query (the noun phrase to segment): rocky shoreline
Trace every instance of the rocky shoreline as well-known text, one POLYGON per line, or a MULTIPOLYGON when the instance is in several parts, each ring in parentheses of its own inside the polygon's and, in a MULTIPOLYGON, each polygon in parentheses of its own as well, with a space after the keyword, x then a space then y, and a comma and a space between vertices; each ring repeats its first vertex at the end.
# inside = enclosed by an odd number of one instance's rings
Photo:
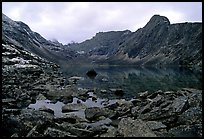
MULTIPOLYGON (((77 88, 76 84, 80 77, 70 77, 69 83, 65 85, 65 79, 59 71, 59 66, 42 59, 15 46, 8 44, 3 44, 2 61, 2 131, 3 137, 202 137, 202 90, 188 88, 184 88, 178 91, 165 91, 159 90, 153 93, 145 92, 140 93, 130 100, 120 99, 111 100, 98 98, 93 89, 77 88)), ((102 89, 101 93, 105 92, 102 89)))

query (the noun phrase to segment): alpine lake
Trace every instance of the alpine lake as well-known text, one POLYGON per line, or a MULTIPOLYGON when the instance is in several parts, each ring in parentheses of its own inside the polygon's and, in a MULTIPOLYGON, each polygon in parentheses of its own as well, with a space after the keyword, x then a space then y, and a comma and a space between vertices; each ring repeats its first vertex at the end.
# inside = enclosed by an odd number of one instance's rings
POLYGON ((75 76, 82 77, 78 80, 77 85, 79 88, 84 88, 94 90, 94 91, 98 97, 103 98, 114 99, 119 98, 130 99, 136 96, 140 92, 148 91, 150 93, 160 90, 165 91, 176 91, 183 88, 189 88, 202 89, 202 72, 201 72, 183 67, 173 67, 175 66, 167 67, 160 67, 162 68, 154 67, 142 67, 122 65, 107 65, 89 66, 91 65, 80 66, 72 65, 74 66, 66 65, 62 67, 62 71, 67 80, 71 77, 75 76), (117 96, 113 93, 111 93, 110 89, 122 89, 125 94, 117 96), (86 74, 90 69, 94 69, 97 74, 96 76, 90 77, 86 74))
MULTIPOLYGON (((191 70, 187 68, 183 67, 161 67, 163 68, 149 67, 123 66, 113 66, 107 65, 93 66, 87 65, 83 66, 69 65, 61 65, 61 71, 66 78, 64 86, 70 85, 69 80, 73 77, 78 79, 74 85, 78 89, 85 89, 89 90, 88 95, 96 98, 95 102, 90 98, 84 101, 83 101, 76 97, 73 98, 72 104, 76 104, 79 101, 87 107, 104 107, 105 103, 111 104, 116 103, 117 99, 121 99, 130 100, 134 98, 137 98, 137 94, 143 92, 148 91, 148 93, 153 93, 159 90, 164 91, 175 91, 179 90, 183 88, 192 88, 202 90, 202 72, 195 70, 191 70), (97 74, 91 77, 87 75, 87 72, 91 70, 92 68, 97 74), (118 95, 114 93, 113 89, 118 90, 122 90, 122 94, 118 95)), ((59 117, 65 115, 62 111, 62 107, 66 104, 60 101, 53 103, 49 99, 45 100, 37 100, 35 104, 30 104, 28 108, 33 108, 37 110, 43 106, 45 106, 53 110, 56 117, 59 117)), ((71 113, 83 118, 85 117, 84 110, 84 109, 79 111, 71 112, 71 113)))

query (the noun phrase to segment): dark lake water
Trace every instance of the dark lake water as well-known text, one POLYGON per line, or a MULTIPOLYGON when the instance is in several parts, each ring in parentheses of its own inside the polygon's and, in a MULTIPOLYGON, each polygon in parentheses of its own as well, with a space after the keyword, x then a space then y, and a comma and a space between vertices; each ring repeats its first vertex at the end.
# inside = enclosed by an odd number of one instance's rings
POLYGON ((63 74, 65 75, 67 79, 73 76, 79 76, 83 78, 77 82, 77 86, 83 88, 93 89, 97 96, 103 98, 107 98, 111 99, 118 98, 130 98, 135 97, 137 93, 146 91, 153 92, 159 90, 166 91, 170 91, 170 90, 174 91, 178 90, 182 88, 191 88, 202 89, 202 73, 197 71, 193 71, 186 68, 180 67, 164 67, 160 68, 150 67, 123 66, 77 66, 63 65, 62 70, 63 74), (109 90, 113 88, 120 89, 124 89, 124 96, 117 96, 109 90), (92 68, 97 72, 97 76, 94 79, 90 78, 85 73, 92 68), (100 90, 107 90, 107 93, 101 93, 100 90))

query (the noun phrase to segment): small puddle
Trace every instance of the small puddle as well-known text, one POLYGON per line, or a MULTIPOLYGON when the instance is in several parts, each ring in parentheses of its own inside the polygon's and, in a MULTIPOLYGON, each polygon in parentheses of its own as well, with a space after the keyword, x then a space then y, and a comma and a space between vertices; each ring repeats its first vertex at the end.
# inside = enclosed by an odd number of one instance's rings
POLYGON ((32 108, 36 110, 38 110, 43 107, 45 106, 45 107, 53 110, 54 111, 54 115, 57 117, 59 117, 65 114, 62 113, 62 106, 66 105, 65 104, 59 101, 58 101, 55 103, 51 103, 51 101, 49 100, 37 100, 35 104, 31 104, 27 107, 30 108, 32 108))
MULTIPOLYGON (((47 99, 45 100, 37 100, 35 104, 31 104, 27 107, 29 108, 33 108, 32 109, 38 110, 43 107, 49 108, 50 109, 54 111, 54 116, 59 117, 69 114, 73 114, 81 118, 85 118, 85 114, 84 113, 85 109, 82 109, 78 111, 75 111, 66 113, 62 113, 62 107, 67 104, 65 104, 62 102, 58 101, 55 103, 51 103, 51 101, 47 99)), ((97 98, 94 102, 92 99, 93 98, 88 98, 85 102, 76 97, 74 97, 72 103, 70 104, 77 104, 77 102, 79 102, 83 104, 88 108, 93 107, 103 107, 108 104, 113 104, 117 101, 115 100, 110 100, 97 98)), ((92 93, 94 92, 88 92, 89 96, 96 96, 92 93)))

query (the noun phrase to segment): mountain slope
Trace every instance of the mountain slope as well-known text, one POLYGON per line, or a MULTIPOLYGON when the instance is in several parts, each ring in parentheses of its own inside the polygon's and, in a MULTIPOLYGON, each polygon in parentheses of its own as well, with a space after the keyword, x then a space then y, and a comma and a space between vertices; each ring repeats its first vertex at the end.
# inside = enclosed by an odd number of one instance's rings
POLYGON ((134 32, 128 31, 130 30, 119 31, 99 32, 91 39, 85 41, 81 43, 75 43, 67 45, 63 45, 57 42, 53 42, 45 39, 39 34, 31 30, 27 25, 22 22, 18 21, 14 21, 7 17, 6 15, 2 14, 2 40, 15 44, 17 46, 22 47, 31 52, 36 54, 41 57, 45 58, 50 61, 63 65, 68 63, 71 64, 119 64, 150 65, 174 65, 197 66, 202 67, 202 23, 183 23, 171 24, 167 17, 162 16, 158 15, 154 15, 147 24, 143 27, 134 32))
POLYGON ((50 61, 58 63, 61 61, 70 61, 70 57, 77 54, 73 51, 68 48, 64 47, 62 44, 50 41, 47 40, 37 33, 32 31, 29 27, 29 26, 24 23, 20 21, 14 21, 2 13, 2 40, 6 41, 4 42, 9 42, 25 49, 31 52, 36 54, 41 57, 45 58, 50 61))
POLYGON ((110 55, 114 53, 117 49, 120 43, 122 43, 131 33, 131 31, 127 30, 123 31, 117 31, 101 32, 97 33, 92 39, 88 40, 85 41, 81 43, 77 43, 70 45, 70 48, 74 50, 80 51, 84 51, 84 52, 89 54, 90 55, 110 55))
POLYGON ((143 27, 134 32, 127 31, 103 32, 97 33, 92 39, 76 44, 70 47, 76 50, 82 50, 89 54, 90 58, 95 62, 99 64, 125 64, 148 65, 185 65, 189 66, 196 65, 202 67, 202 23, 183 23, 171 24, 167 17, 162 16, 158 15, 154 15, 147 24, 143 27))
POLYGON ((145 27, 137 31, 127 40, 122 44, 120 49, 116 56, 127 55, 129 60, 134 63, 151 65, 152 64, 165 64, 170 65, 168 64, 179 65, 200 65, 201 67, 202 61, 202 23, 188 23, 170 24, 167 18, 161 16, 155 15, 150 20, 145 27))

